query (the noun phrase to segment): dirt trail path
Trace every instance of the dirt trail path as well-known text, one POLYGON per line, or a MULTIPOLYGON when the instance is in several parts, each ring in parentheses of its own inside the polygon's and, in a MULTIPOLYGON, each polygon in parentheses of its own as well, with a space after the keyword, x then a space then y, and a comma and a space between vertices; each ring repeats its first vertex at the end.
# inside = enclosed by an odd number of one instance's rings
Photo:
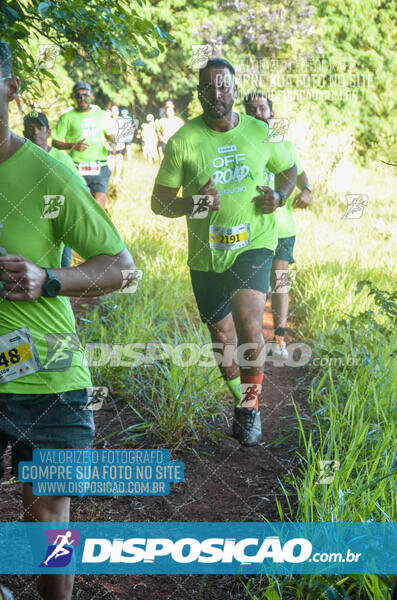
MULTIPOLYGON (((195 447, 200 459, 191 452, 172 455, 173 460, 183 460, 185 464, 185 483, 171 485, 171 494, 165 497, 134 497, 73 499, 73 521, 257 521, 264 519, 278 521, 279 517, 274 499, 277 495, 284 509, 286 505, 279 483, 279 477, 296 470, 297 424, 292 399, 296 402, 301 412, 305 412, 304 387, 306 378, 302 368, 270 366, 265 371, 263 391, 260 403, 264 443, 257 447, 243 448, 234 440, 226 438, 218 444, 203 443, 195 447)), ((231 576, 118 576, 77 576, 73 599, 86 600, 241 600, 245 598, 241 579, 231 576)), ((3 521, 21 519, 21 495, 18 483, 6 483, 10 478, 9 463, 0 490, 0 508, 3 521)), ((130 424, 124 406, 115 402, 110 409, 96 413, 97 439, 114 431, 121 419, 124 425, 130 424)), ((16 598, 31 600, 38 598, 34 590, 32 577, 0 576, 0 581, 12 587, 16 598)), ((264 320, 264 335, 269 341, 272 337, 271 317, 268 305, 264 320)), ((116 438, 112 438, 112 447, 122 446, 116 438)))

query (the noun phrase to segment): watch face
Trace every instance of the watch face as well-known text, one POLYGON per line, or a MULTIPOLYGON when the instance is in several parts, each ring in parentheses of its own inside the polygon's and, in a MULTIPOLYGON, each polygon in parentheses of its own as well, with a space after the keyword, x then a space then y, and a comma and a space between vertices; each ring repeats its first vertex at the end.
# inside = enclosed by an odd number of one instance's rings
POLYGON ((61 287, 59 280, 54 278, 55 279, 50 279, 46 282, 45 286, 45 290, 48 296, 50 297, 54 297, 58 295, 60 291, 61 287))

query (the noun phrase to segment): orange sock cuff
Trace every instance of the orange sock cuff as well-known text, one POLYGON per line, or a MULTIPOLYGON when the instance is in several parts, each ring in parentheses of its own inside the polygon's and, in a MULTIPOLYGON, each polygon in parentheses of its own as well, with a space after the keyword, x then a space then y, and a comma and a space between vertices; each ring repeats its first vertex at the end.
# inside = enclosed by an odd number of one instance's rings
POLYGON ((241 383, 249 383, 262 384, 264 374, 262 373, 258 375, 247 375, 243 373, 240 374, 241 379, 241 383))

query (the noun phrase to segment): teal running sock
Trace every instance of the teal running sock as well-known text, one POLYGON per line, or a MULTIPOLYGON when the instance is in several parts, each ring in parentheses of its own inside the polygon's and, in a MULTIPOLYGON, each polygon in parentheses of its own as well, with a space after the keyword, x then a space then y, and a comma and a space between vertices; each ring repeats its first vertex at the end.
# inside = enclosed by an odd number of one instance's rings
POLYGON ((232 394, 235 401, 235 405, 237 406, 241 404, 242 399, 241 380, 240 376, 239 376, 234 379, 225 381, 226 384, 232 394))

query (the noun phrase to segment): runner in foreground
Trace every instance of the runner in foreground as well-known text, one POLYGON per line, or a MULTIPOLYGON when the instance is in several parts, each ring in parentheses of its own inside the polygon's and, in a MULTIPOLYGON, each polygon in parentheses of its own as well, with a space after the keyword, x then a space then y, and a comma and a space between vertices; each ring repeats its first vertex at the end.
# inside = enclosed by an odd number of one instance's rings
POLYGON ((232 109, 236 92, 233 66, 223 59, 210 59, 205 67, 200 69, 198 91, 204 114, 186 123, 168 142, 164 159, 157 177, 152 197, 152 210, 157 214, 172 218, 186 215, 189 235, 189 264, 193 289, 202 321, 208 325, 215 351, 221 355, 219 367, 236 401, 232 435, 244 445, 253 445, 261 442, 261 424, 258 401, 263 379, 264 347, 262 332, 262 318, 270 282, 270 273, 274 250, 277 245, 277 229, 274 212, 287 198, 296 183, 296 168, 290 154, 280 145, 267 142, 268 126, 248 116, 235 114, 232 109), (276 191, 262 185, 265 165, 276 174, 276 191), (238 360, 230 359, 230 350, 238 343, 238 360), (184 198, 175 197, 182 185, 184 198))
POLYGON ((107 162, 107 151, 105 146, 106 140, 114 140, 114 132, 105 112, 97 106, 91 104, 92 95, 90 83, 82 81, 76 83, 73 88, 73 96, 75 100, 75 108, 66 110, 61 116, 55 128, 52 144, 57 149, 69 151, 70 156, 76 164, 79 172, 84 178, 93 196, 100 205, 105 209, 110 173, 107 162))
MULTIPOLYGON (((292 208, 307 208, 310 204, 310 193, 309 180, 301 165, 295 145, 291 141, 283 140, 277 143, 282 144, 294 159, 297 166, 297 186, 302 191, 293 199, 289 197, 284 207, 277 209, 275 213, 278 229, 278 243, 272 265, 271 282, 272 293, 271 297, 274 328, 274 340, 272 352, 274 356, 288 358, 288 353, 284 339, 287 322, 289 301, 289 288, 287 272, 289 264, 294 263, 293 252, 296 235, 296 228, 292 208)), ((244 98, 245 109, 247 114, 268 124, 274 117, 273 107, 270 99, 260 92, 252 92, 244 98)), ((265 168, 264 184, 274 189, 274 174, 265 168)))
MULTIPOLYGON (((75 321, 68 296, 83 297, 97 296, 121 288, 123 281, 122 270, 133 271, 133 261, 110 219, 94 200, 87 189, 71 171, 33 143, 18 136, 8 128, 8 105, 17 97, 20 78, 13 76, 11 54, 6 44, 0 42, 0 179, 3 183, 0 204, 1 244, 0 255, 0 397, 0 477, 4 471, 3 456, 9 442, 11 446, 12 474, 17 478, 19 461, 32 461, 32 451, 37 448, 91 448, 94 435, 93 411, 85 410, 88 399, 87 388, 92 386, 89 370, 84 364, 84 353, 76 334, 75 321), (64 243, 76 250, 86 261, 75 268, 59 268, 64 243), (61 346, 60 361, 52 360, 61 346)), ((24 520, 30 522, 70 522, 70 498, 59 496, 35 496, 31 484, 23 483, 24 520)), ((38 591, 45 600, 70 600, 72 593, 74 575, 70 574, 50 575, 38 577, 38 591)))

